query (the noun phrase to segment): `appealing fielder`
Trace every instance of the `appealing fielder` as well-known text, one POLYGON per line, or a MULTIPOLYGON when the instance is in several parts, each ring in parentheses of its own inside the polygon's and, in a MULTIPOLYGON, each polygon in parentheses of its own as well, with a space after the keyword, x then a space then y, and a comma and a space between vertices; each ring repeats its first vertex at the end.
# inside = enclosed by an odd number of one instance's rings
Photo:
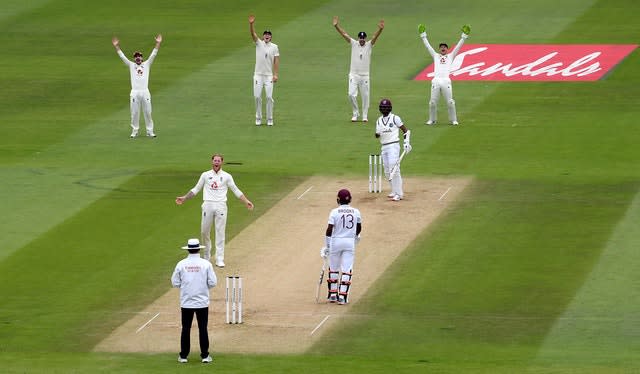
POLYGON ((155 138, 154 128, 154 124, 151 116, 152 112, 151 96, 148 87, 151 66, 159 50, 163 35, 159 34, 155 38, 156 44, 148 60, 144 61, 142 53, 136 50, 133 55, 135 61, 131 61, 125 56, 120 47, 118 38, 114 36, 112 42, 119 56, 125 65, 129 67, 131 84, 130 101, 131 122, 132 132, 130 137, 134 138, 138 136, 139 127, 140 107, 142 107, 145 120, 147 136, 155 138))
POLYGON ((372 49, 384 27, 384 20, 380 20, 378 24, 378 29, 371 40, 366 40, 367 34, 363 31, 359 32, 357 41, 349 36, 339 25, 337 16, 333 16, 333 25, 337 31, 351 46, 351 56, 350 69, 348 77, 349 84, 348 87, 348 95, 352 108, 352 116, 351 121, 356 122, 360 115, 357 100, 358 90, 362 97, 362 121, 367 123, 370 98, 370 66, 372 49))
POLYGON ((342 189, 338 191, 337 200, 339 206, 331 211, 329 216, 328 223, 325 234, 325 246, 321 249, 320 254, 323 258, 328 256, 329 260, 329 275, 327 280, 328 288, 328 301, 334 303, 336 302, 342 305, 348 303, 348 294, 351 283, 355 253, 355 246, 359 239, 359 235, 362 229, 362 221, 360 211, 355 208, 350 206, 351 200, 351 195, 348 189, 342 189))
POLYGON ((390 182, 391 192, 388 196, 392 201, 398 201, 403 199, 403 183, 399 163, 392 176, 391 174, 392 168, 397 164, 400 156, 399 133, 400 128, 403 133, 403 145, 406 155, 411 151, 410 136, 411 132, 403 123, 400 117, 392 113, 392 105, 389 99, 380 100, 379 109, 382 114, 376 121, 375 137, 380 139, 381 147, 381 154, 384 172, 390 182))
POLYGON ((453 97, 451 80, 449 76, 453 62, 456 56, 470 33, 470 27, 467 25, 463 26, 462 31, 461 38, 451 53, 449 53, 449 46, 445 43, 439 43, 439 54, 432 48, 428 40, 425 26, 421 23, 418 28, 419 34, 425 46, 432 57, 434 62, 434 76, 431 87, 431 95, 429 103, 429 118, 426 123, 428 125, 434 125, 437 120, 437 107, 440 95, 441 93, 446 101, 448 109, 448 114, 451 125, 458 125, 455 103, 453 97))
POLYGON ((236 185, 232 175, 222 170, 223 156, 215 153, 212 157, 212 170, 203 172, 195 186, 186 194, 175 199, 176 204, 181 205, 187 200, 195 196, 203 189, 203 197, 201 227, 201 237, 206 249, 204 256, 205 260, 210 260, 212 244, 210 236, 211 228, 215 220, 215 263, 217 267, 225 267, 224 259, 225 237, 227 214, 227 191, 230 189, 246 206, 251 211, 254 207, 253 203, 247 199, 240 189, 236 185))
POLYGON ((189 239, 187 245, 181 248, 188 250, 189 254, 186 258, 178 262, 174 270, 171 280, 173 287, 180 288, 181 322, 182 327, 180 340, 181 348, 178 359, 179 363, 187 363, 190 350, 190 331, 195 313, 199 332, 200 355, 203 363, 211 363, 213 359, 209 353, 209 340, 207 327, 210 298, 209 289, 216 286, 217 278, 210 262, 201 258, 199 252, 203 248, 197 239, 189 239))
POLYGON ((262 92, 264 87, 266 99, 266 104, 267 126, 274 126, 273 113, 274 103, 273 94, 274 84, 278 81, 279 63, 279 50, 277 45, 271 42, 272 38, 272 34, 270 30, 264 30, 262 39, 259 38, 254 29, 255 16, 251 15, 249 17, 250 33, 256 45, 256 60, 253 81, 254 86, 253 88, 256 112, 256 126, 262 125, 262 92))

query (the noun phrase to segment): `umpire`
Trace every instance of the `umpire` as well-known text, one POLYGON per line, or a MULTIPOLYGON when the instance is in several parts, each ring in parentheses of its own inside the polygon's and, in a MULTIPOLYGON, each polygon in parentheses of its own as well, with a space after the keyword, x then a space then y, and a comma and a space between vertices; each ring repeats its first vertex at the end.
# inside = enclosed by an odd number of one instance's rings
POLYGON ((208 323, 209 289, 217 285, 217 278, 210 262, 201 258, 199 252, 202 248, 198 239, 189 239, 187 245, 181 248, 188 250, 189 254, 186 258, 178 262, 171 278, 172 286, 180 289, 181 319, 182 324, 181 337, 181 349, 178 359, 178 363, 187 363, 190 350, 190 332, 194 314, 195 314, 198 326, 201 357, 203 363, 209 363, 214 360, 209 353, 209 340, 207 327, 208 323))

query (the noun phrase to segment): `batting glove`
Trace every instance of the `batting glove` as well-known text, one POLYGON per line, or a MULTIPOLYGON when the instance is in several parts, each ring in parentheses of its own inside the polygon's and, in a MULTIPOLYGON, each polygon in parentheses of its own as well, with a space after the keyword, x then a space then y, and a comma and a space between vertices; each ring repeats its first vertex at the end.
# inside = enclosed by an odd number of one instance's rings
POLYGON ((320 254, 321 258, 325 258, 328 257, 329 253, 329 249, 326 247, 322 247, 320 250, 320 254))
POLYGON ((412 148, 411 144, 407 142, 405 143, 404 144, 404 149, 407 154, 411 152, 412 148))
POLYGON ((357 235, 355 238, 355 244, 357 245, 359 242, 361 237, 359 236, 361 235, 357 235))

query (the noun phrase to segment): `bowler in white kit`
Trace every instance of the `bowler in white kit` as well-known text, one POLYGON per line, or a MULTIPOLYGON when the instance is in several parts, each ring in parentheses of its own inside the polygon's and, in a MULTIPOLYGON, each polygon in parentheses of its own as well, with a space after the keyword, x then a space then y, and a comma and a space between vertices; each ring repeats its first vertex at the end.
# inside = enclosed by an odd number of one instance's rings
POLYGON ((145 61, 141 52, 137 51, 133 53, 134 61, 130 61, 124 54, 120 47, 118 37, 113 37, 112 43, 116 50, 118 55, 130 71, 131 88, 130 97, 131 124, 132 130, 130 137, 134 138, 138 136, 140 111, 141 106, 144 114, 146 129, 146 135, 155 139, 154 125, 151 114, 152 114, 151 95, 148 86, 151 66, 159 50, 163 35, 159 34, 155 38, 156 44, 148 59, 145 61))
POLYGON ((212 170, 206 171, 202 173, 195 186, 184 195, 176 198, 175 201, 177 205, 181 205, 187 200, 195 196, 203 189, 203 197, 201 227, 201 233, 202 241, 205 247, 204 259, 210 260, 212 245, 210 234, 211 228, 215 220, 215 264, 219 267, 224 267, 225 241, 225 236, 227 216, 227 191, 231 190, 237 198, 241 200, 250 211, 254 208, 253 204, 236 185, 232 175, 222 170, 223 156, 215 153, 212 157, 212 170))
POLYGON ((451 80, 449 76, 452 66, 454 60, 469 35, 470 31, 469 26, 464 26, 461 38, 451 53, 449 53, 449 46, 445 43, 439 43, 439 53, 432 48, 428 40, 425 26, 421 24, 418 29, 419 35, 428 51, 432 57, 434 62, 434 78, 432 79, 431 94, 429 105, 429 118, 426 123, 428 125, 435 125, 437 120, 437 106, 441 93, 445 98, 448 110, 448 114, 451 125, 459 125, 455 104, 453 97, 451 80))
POLYGON ((370 66, 372 49, 381 33, 384 28, 384 20, 380 20, 378 24, 378 29, 370 41, 366 40, 367 35, 364 31, 358 32, 358 40, 353 39, 345 30, 340 27, 338 17, 334 15, 333 20, 333 25, 337 31, 351 46, 351 52, 350 69, 348 77, 349 82, 348 87, 348 95, 352 110, 352 116, 351 121, 356 122, 361 115, 363 123, 368 121, 368 112, 370 100, 370 66), (358 91, 360 92, 362 103, 362 112, 360 113, 357 101, 358 91))

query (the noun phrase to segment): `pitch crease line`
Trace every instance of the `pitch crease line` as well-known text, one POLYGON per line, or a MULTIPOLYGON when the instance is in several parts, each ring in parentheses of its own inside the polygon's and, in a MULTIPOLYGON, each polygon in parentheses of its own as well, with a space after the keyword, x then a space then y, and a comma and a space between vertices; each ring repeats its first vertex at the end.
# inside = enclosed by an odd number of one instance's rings
POLYGON ((146 327, 149 324, 156 318, 158 317, 160 313, 159 312, 148 321, 137 330, 136 329, 136 334, 146 327))
POLYGON ((330 316, 331 315, 327 315, 315 328, 310 334, 311 335, 312 335, 327 321, 330 316))
POLYGON ((449 192, 452 188, 453 187, 449 187, 440 197, 438 200, 438 201, 442 201, 444 198, 449 192))
POLYGON ((308 192, 314 187, 312 186, 310 187, 300 195, 297 198, 297 200, 299 200, 308 192))

